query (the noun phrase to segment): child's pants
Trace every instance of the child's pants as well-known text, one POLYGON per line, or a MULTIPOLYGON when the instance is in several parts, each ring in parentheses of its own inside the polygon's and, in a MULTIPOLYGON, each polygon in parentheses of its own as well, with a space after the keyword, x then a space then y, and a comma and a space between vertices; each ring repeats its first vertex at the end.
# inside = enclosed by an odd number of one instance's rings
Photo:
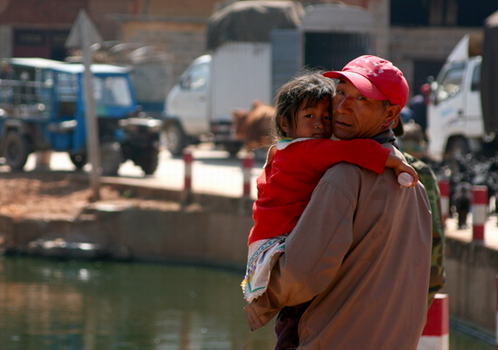
POLYGON ((311 301, 292 307, 284 307, 279 313, 276 320, 275 325, 276 344, 273 350, 289 350, 296 349, 299 344, 298 331, 298 325, 302 315, 311 302, 311 301))

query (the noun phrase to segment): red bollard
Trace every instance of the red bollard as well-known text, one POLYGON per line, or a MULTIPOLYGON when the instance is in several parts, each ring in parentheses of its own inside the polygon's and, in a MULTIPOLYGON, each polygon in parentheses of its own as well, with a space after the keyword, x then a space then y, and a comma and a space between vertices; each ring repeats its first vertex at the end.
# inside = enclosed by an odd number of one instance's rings
POLYGON ((436 294, 435 298, 428 311, 426 324, 424 328, 418 345, 417 350, 445 350, 449 349, 449 309, 448 294, 436 294))
POLYGON ((484 229, 487 217, 487 203, 488 205, 487 186, 473 186, 472 190, 473 194, 472 216, 473 218, 473 241, 480 242, 484 242, 484 229))
POLYGON ((189 200, 190 196, 191 196, 192 184, 192 169, 193 157, 192 152, 190 149, 186 148, 183 152, 183 158, 185 167, 184 168, 184 187, 182 195, 182 199, 184 202, 189 200))
POLYGON ((447 220, 449 216, 450 193, 450 184, 449 180, 441 180, 438 184, 440 192, 441 205, 442 211, 442 215, 443 225, 445 226, 446 222, 446 218, 447 220))
POLYGON ((253 167, 254 163, 254 155, 251 153, 247 153, 244 157, 242 161, 243 181, 243 197, 246 198, 250 198, 251 194, 251 171, 253 167))

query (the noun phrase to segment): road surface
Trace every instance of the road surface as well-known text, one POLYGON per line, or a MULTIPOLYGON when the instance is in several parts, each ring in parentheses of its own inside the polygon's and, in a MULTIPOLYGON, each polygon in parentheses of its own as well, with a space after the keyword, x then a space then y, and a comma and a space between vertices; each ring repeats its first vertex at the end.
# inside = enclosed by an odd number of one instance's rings
MULTIPOLYGON (((193 149, 192 178, 192 188, 193 192, 241 197, 243 193, 243 186, 242 155, 236 158, 229 158, 227 152, 216 149, 209 145, 202 145, 193 149)), ((151 185, 153 184, 162 188, 177 190, 182 190, 184 185, 185 163, 181 157, 172 157, 166 149, 160 152, 160 159, 158 168, 153 175, 145 176, 140 167, 136 166, 130 161, 124 162, 118 172, 119 176, 151 185)), ((68 171, 76 170, 66 153, 53 152, 50 157, 50 170, 68 171)), ((256 199, 256 190, 255 185, 256 177, 262 172, 263 161, 256 160, 251 171, 251 196, 256 199)), ((33 171, 36 166, 36 154, 31 154, 25 167, 25 171, 33 171)), ((82 171, 91 172, 91 166, 87 164, 82 171)))

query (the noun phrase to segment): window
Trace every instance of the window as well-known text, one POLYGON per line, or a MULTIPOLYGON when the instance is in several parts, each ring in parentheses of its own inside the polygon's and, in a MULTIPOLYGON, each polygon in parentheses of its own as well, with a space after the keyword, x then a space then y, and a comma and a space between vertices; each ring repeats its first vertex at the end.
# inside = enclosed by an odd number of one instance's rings
POLYGON ((209 74, 209 64, 201 64, 197 65, 191 67, 182 78, 180 82, 181 88, 187 90, 197 90, 201 89, 206 85, 209 74))
POLYGON ((481 66, 480 64, 475 67, 472 75, 471 90, 472 91, 480 91, 480 80, 481 66))
POLYGON ((60 101, 75 101, 77 93, 77 78, 75 74, 63 73, 57 73, 57 83, 56 87, 57 95, 60 101))
POLYGON ((37 46, 44 45, 45 43, 45 32, 41 31, 15 31, 14 39, 14 43, 15 45, 24 46, 37 46))
POLYGON ((95 100, 97 105, 126 107, 132 105, 132 100, 129 88, 128 81, 125 77, 118 76, 116 77, 94 77, 94 94, 95 100))
POLYGON ((390 9, 390 17, 391 25, 396 26, 452 26, 475 27, 481 27, 485 19, 492 14, 498 9, 496 0, 481 0, 477 3, 472 1, 464 0, 391 0, 390 9))
POLYGON ((443 77, 439 80, 440 82, 436 92, 436 98, 437 102, 443 101, 456 95, 460 91, 463 79, 465 64, 461 63, 463 64, 458 64, 451 67, 445 72, 443 77))

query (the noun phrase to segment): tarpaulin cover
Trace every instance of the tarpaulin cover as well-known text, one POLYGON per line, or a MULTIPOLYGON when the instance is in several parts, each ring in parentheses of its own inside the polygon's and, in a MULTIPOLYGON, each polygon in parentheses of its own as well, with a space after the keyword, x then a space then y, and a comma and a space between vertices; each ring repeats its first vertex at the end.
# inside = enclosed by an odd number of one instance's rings
POLYGON ((256 42, 270 42, 271 31, 274 29, 284 29, 295 28, 299 25, 304 14, 304 10, 301 4, 293 1, 238 1, 218 11, 212 15, 208 21, 207 36, 207 50, 213 50, 220 46, 227 41, 256 42))
POLYGON ((498 134, 498 10, 485 20, 484 36, 482 54, 481 79, 481 102, 485 132, 498 134))

